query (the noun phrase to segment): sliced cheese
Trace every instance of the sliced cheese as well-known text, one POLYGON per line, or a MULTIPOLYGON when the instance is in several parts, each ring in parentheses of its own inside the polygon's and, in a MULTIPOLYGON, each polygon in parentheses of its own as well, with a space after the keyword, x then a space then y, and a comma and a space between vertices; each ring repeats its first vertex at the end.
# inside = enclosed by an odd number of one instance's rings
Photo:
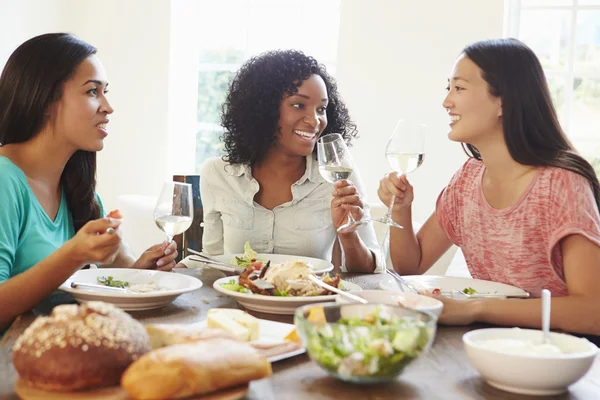
POLYGON ((244 311, 236 309, 223 309, 215 308, 208 311, 207 327, 212 328, 222 329, 232 334, 242 341, 249 341, 258 340, 259 336, 259 320, 244 311))

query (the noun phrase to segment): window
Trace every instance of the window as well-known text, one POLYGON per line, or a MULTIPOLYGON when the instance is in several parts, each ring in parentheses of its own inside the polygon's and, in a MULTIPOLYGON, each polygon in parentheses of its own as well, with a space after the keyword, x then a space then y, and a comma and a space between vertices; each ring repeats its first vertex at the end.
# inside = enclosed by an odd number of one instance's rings
POLYGON ((241 64, 250 57, 268 50, 294 48, 305 52, 327 66, 328 72, 335 74, 339 25, 340 0, 221 0, 202 2, 198 9, 199 43, 197 124, 195 160, 196 174, 207 158, 222 154, 222 145, 220 138, 223 132, 220 122, 221 105, 224 101, 229 82, 241 64))
POLYGON ((528 44, 537 54, 544 68, 561 123, 573 143, 584 157, 594 165, 596 172, 600 177, 600 0, 510 0, 508 9, 507 32, 508 36, 519 38, 528 44))

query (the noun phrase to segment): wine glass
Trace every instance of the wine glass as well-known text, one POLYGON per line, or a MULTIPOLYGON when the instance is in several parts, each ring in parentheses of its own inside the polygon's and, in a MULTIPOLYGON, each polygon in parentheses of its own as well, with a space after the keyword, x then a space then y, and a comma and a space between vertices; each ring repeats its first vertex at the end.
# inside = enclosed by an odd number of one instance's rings
MULTIPOLYGON (((403 120, 399 120, 387 145, 385 153, 390 167, 396 172, 403 174, 407 174, 412 172, 419 168, 422 164, 424 159, 425 141, 427 127, 423 124, 415 122, 403 120)), ((391 215, 396 196, 392 196, 389 208, 385 216, 381 218, 371 220, 383 223, 396 228, 404 228, 392 220, 391 215)))
POLYGON ((184 232, 191 226, 193 219, 192 187, 189 183, 173 182, 165 182, 155 208, 154 215, 154 219, 157 226, 166 234, 168 243, 172 241, 173 237, 184 232))
MULTIPOLYGON (((344 179, 348 179, 352 174, 354 167, 354 163, 349 151, 341 135, 337 133, 331 133, 319 138, 317 145, 318 167, 321 175, 327 182, 334 183, 344 179)), ((350 213, 349 216, 349 222, 339 227, 338 231, 354 224, 362 224, 362 221, 355 221, 350 213)))

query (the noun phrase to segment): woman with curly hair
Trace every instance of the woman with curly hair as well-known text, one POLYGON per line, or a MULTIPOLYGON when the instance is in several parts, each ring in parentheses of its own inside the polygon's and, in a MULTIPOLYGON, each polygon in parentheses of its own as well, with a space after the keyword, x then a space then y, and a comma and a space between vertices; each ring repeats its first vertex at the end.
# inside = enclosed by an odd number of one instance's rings
POLYGON ((268 52, 246 61, 232 81, 223 108, 222 120, 226 157, 208 160, 201 171, 201 192, 204 214, 203 251, 209 254, 230 254, 243 252, 245 242, 249 241, 253 249, 260 253, 292 254, 330 260, 336 239, 339 238, 345 261, 342 266, 349 271, 371 273, 381 268, 381 257, 372 225, 347 228, 338 233, 337 229, 346 222, 350 214, 357 220, 370 213, 358 173, 355 168, 351 181, 344 180, 333 185, 325 181, 319 174, 315 151, 315 145, 319 137, 332 133, 339 133, 348 145, 356 135, 356 129, 338 92, 335 82, 315 59, 295 50, 268 52))

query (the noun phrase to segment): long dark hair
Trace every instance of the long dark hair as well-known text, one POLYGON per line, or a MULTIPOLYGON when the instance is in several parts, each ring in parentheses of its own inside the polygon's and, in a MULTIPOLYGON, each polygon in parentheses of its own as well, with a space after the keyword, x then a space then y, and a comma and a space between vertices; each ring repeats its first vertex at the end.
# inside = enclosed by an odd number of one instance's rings
POLYGON ((329 100, 326 112, 328 124, 321 136, 334 132, 340 133, 348 145, 357 134, 356 125, 351 121, 347 108, 339 94, 335 80, 328 74, 324 66, 311 57, 298 50, 277 50, 267 52, 251 58, 243 64, 231 82, 226 99, 222 106, 221 122, 225 132, 222 138, 226 152, 225 161, 234 164, 253 164, 262 159, 279 135, 279 107, 285 94, 292 95, 296 93, 300 84, 314 74, 319 75, 325 83, 329 100))
MULTIPOLYGON (((0 77, 0 145, 26 142, 39 133, 50 119, 49 112, 51 106, 60 100, 64 83, 72 76, 79 65, 88 57, 96 53, 96 48, 72 35, 64 33, 52 33, 35 37, 20 45, 11 55, 0 77)), ((100 217, 100 207, 95 197, 96 153, 78 150, 68 160, 61 177, 61 184, 66 195, 68 207, 72 214, 75 230, 79 230, 87 221, 100 217)))
MULTIPOLYGON (((542 67, 535 53, 521 41, 509 38, 480 41, 466 47, 462 52, 480 68, 493 96, 500 97, 502 102, 502 118, 504 138, 512 158, 520 164, 534 166, 549 166, 561 168, 577 173, 587 179, 591 184, 597 205, 600 210, 600 184, 593 168, 585 159, 578 154, 560 126, 542 67)), ((480 152, 471 144, 462 145, 468 155, 481 160, 480 152)))

